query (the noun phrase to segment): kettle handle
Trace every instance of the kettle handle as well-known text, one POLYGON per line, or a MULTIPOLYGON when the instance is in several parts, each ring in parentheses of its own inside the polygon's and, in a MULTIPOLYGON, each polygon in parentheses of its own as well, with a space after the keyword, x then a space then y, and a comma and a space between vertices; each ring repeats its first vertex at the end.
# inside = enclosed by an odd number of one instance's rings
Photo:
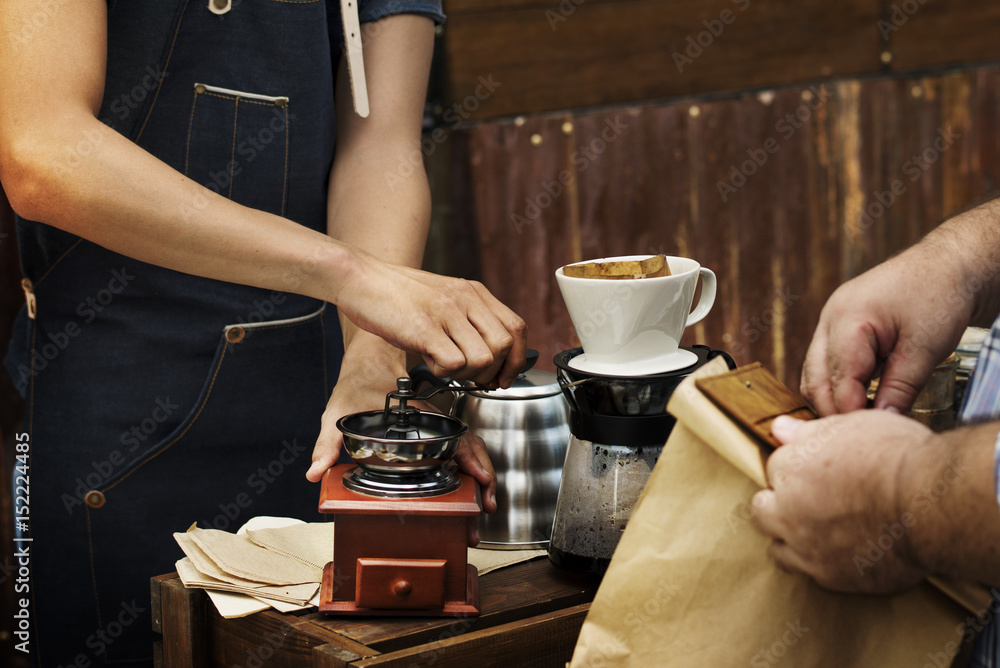
POLYGON ((523 368, 521 374, 525 373, 535 366, 539 358, 539 351, 534 349, 527 349, 525 356, 525 363, 523 368))

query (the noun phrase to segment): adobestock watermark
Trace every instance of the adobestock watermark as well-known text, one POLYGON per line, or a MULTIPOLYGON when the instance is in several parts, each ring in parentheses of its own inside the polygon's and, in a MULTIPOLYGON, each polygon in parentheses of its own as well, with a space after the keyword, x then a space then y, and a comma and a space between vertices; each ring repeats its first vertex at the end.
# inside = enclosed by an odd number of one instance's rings
POLYGON ((949 640, 942 647, 942 651, 936 652, 928 652, 927 661, 921 668, 950 668, 963 645, 967 645, 975 640, 979 633, 997 619, 997 614, 1000 610, 1000 591, 992 587, 989 591, 992 598, 987 606, 968 616, 956 626, 955 630, 958 640, 949 640))
POLYGON ((735 533, 752 524, 754 514, 754 510, 758 505, 757 496, 756 494, 750 498, 741 498, 740 500, 727 515, 727 524, 731 533, 735 533))
POLYGON ((246 661, 241 665, 247 668, 263 668, 274 655, 276 651, 284 646, 289 636, 295 635, 295 628, 283 621, 279 627, 278 631, 267 631, 260 637, 264 640, 255 647, 246 649, 246 661))
POLYGON ((798 644, 811 629, 801 624, 801 617, 791 621, 786 621, 784 631, 767 647, 754 654, 749 663, 754 668, 765 668, 777 664, 786 656, 790 648, 798 644))
POLYGON ((623 281, 620 285, 616 285, 612 291, 612 295, 606 299, 595 309, 586 311, 584 320, 574 323, 574 328, 581 339, 593 337, 598 330, 608 324, 610 316, 617 314, 625 303, 629 302, 637 288, 633 282, 623 281))
MULTIPOLYGON (((214 193, 228 196, 235 178, 243 173, 244 168, 254 162, 279 137, 285 138, 287 145, 287 127, 297 117, 289 111, 289 106, 286 104, 282 106, 274 106, 269 118, 254 131, 250 132, 235 145, 233 157, 217 170, 210 170, 206 180, 200 184, 214 193)), ((198 192, 189 203, 183 203, 180 208, 181 216, 187 221, 193 220, 196 215, 207 207, 210 201, 205 192, 198 192)))
POLYGON ((740 328, 740 333, 742 340, 738 340, 730 333, 723 334, 722 340, 727 347, 727 351, 733 356, 741 356, 748 351, 742 339, 751 344, 755 343, 773 327, 776 317, 784 316, 794 303, 800 299, 800 295, 793 294, 790 287, 775 288, 771 307, 766 308, 759 314, 743 322, 740 328))
POLYGON ((313 279, 319 268, 338 261, 337 252, 332 244, 318 244, 313 246, 309 256, 304 260, 285 272, 282 277, 282 283, 286 286, 286 292, 296 292, 301 285, 313 279))
POLYGON ((34 3, 36 11, 30 16, 25 18, 13 33, 12 40, 19 50, 31 43, 40 32, 45 29, 60 12, 63 7, 72 0, 39 0, 34 3))
POLYGON ((552 180, 543 180, 539 191, 533 196, 525 197, 525 206, 521 212, 512 212, 509 217, 517 233, 522 233, 523 228, 537 221, 543 211, 547 209, 563 195, 566 187, 573 183, 579 174, 584 172, 607 150, 608 146, 616 141, 630 126, 620 120, 620 116, 616 114, 613 118, 607 116, 598 134, 585 144, 579 145, 570 156, 570 161, 574 170, 564 169, 552 180))
POLYGON ((145 74, 135 86, 129 91, 112 100, 108 109, 121 121, 126 120, 145 101, 149 94, 159 87, 166 75, 162 68, 156 69, 148 65, 145 70, 145 74))
MULTIPOLYGON (((36 343, 31 352, 30 365, 20 364, 16 370, 21 384, 27 384, 29 378, 35 377, 47 368, 48 364, 59 356, 61 352, 67 349, 74 339, 82 333, 83 327, 75 319, 70 319, 58 330, 44 333, 44 338, 39 334, 40 344, 36 343)), ((127 266, 119 270, 112 270, 111 277, 106 286, 79 303, 75 311, 82 319, 84 326, 92 322, 121 294, 136 277, 128 273, 127 266)))
POLYGON ((60 664, 59 668, 86 668, 93 665, 92 658, 104 656, 110 647, 122 636, 126 629, 133 625, 148 608, 140 606, 135 599, 128 601, 122 601, 119 606, 119 611, 108 623, 97 629, 85 639, 85 646, 88 651, 79 651, 70 663, 60 664))
POLYGON ((877 25, 884 41, 888 41, 891 34, 900 29, 908 22, 909 18, 916 14, 928 0, 906 0, 901 3, 894 3, 891 7, 888 21, 881 18, 877 21, 877 25))
POLYGON ((198 523, 201 527, 223 530, 227 529, 236 522, 253 503, 255 498, 263 494, 275 481, 286 473, 286 469, 297 461, 307 448, 298 444, 294 437, 291 441, 285 440, 282 444, 282 449, 277 456, 266 465, 259 467, 246 478, 245 485, 249 491, 238 492, 232 500, 219 503, 218 508, 220 513, 210 520, 204 520, 198 523))
POLYGON ((623 616, 624 629, 616 631, 608 641, 595 648, 592 654, 588 656, 586 666, 590 668, 602 668, 619 665, 619 659, 628 656, 630 643, 628 637, 628 632, 639 632, 650 623, 656 620, 667 607, 672 599, 680 593, 681 588, 665 577, 661 577, 657 581, 648 583, 649 596, 635 603, 623 616))
POLYGON ((72 494, 64 492, 60 497, 67 512, 71 515, 76 507, 84 505, 88 494, 102 487, 111 480, 114 476, 136 458, 126 456, 137 451, 181 406, 167 398, 156 398, 150 414, 121 434, 120 441, 122 448, 113 450, 106 457, 91 461, 91 470, 76 478, 72 494))
MULTIPOLYGON (((886 191, 875 190, 872 194, 873 201, 859 213, 857 226, 853 227, 845 224, 845 230, 852 240, 872 228, 908 189, 905 181, 901 178, 895 178, 886 191)), ((910 183, 916 182, 950 149, 961 136, 950 128, 938 128, 938 135, 920 154, 915 154, 903 164, 900 170, 910 183)))
POLYGON ((343 586, 350 580, 350 577, 346 575, 341 566, 337 566, 332 569, 331 588, 331 594, 336 594, 340 589, 343 586))
MULTIPOLYGON (((787 478, 789 470, 793 474, 800 471, 829 441, 835 437, 839 430, 838 426, 839 420, 829 418, 816 422, 821 426, 807 441, 796 448, 788 460, 788 464, 770 480, 772 487, 783 482, 787 478)), ((736 532, 753 522, 754 510, 757 506, 759 497, 755 494, 750 498, 742 498, 727 515, 727 523, 731 532, 736 532)))
POLYGON ((557 7, 558 12, 550 9, 546 10, 544 15, 552 31, 555 31, 560 23, 564 22, 576 11, 577 7, 583 4, 587 0, 562 0, 557 7))
MULTIPOLYGON (((114 122, 110 117, 101 118, 101 123, 83 132, 75 143, 70 143, 64 148, 62 157, 51 165, 58 172, 64 175, 71 173, 81 166, 98 148, 108 138, 119 133, 113 128, 114 122)), ((125 121, 133 112, 137 110, 151 93, 160 86, 167 74, 162 70, 147 66, 145 74, 133 88, 111 101, 108 108, 120 121, 125 121)))
POLYGON ((963 475, 968 471, 968 467, 962 462, 953 459, 948 461, 948 466, 934 482, 918 491, 909 502, 907 511, 903 512, 897 522, 883 524, 881 535, 867 541, 864 554, 855 554, 853 561, 859 575, 864 576, 871 569, 904 539, 908 530, 917 524, 920 516, 926 515, 960 480, 963 475))
MULTIPOLYGON (((706 29, 693 36, 689 35, 686 41, 687 45, 683 52, 673 51, 672 57, 679 73, 683 73, 685 65, 690 65, 715 43, 715 40, 721 36, 727 26, 735 22, 738 14, 730 9, 726 8, 721 11, 718 18, 707 19, 702 22, 706 29)), ((751 5, 751 0, 731 0, 739 12, 745 11, 751 5)))
POLYGON ((438 126, 420 139, 415 147, 401 158, 395 170, 384 172, 384 179, 392 192, 414 174, 417 169, 424 169, 424 159, 432 156, 440 146, 448 140, 453 132, 459 128, 462 122, 466 120, 502 86, 502 82, 495 80, 492 74, 477 77, 478 84, 472 92, 460 101, 455 103, 442 113, 442 121, 448 124, 448 130, 438 126))
MULTIPOLYGON (((772 155, 777 154, 782 146, 777 137, 771 136, 764 140, 760 146, 745 149, 749 159, 731 165, 727 180, 717 180, 716 187, 723 202, 727 202, 730 196, 735 194, 757 173, 766 165, 772 155)), ((783 141, 788 141, 811 119, 814 114, 826 104, 832 93, 825 85, 820 85, 803 92, 803 101, 794 111, 787 114, 775 123, 774 129, 783 141)))
POLYGON ((906 337, 899 347, 902 354, 907 357, 913 356, 917 351, 925 348, 941 336, 945 327, 949 327, 953 321, 956 313, 965 309, 967 305, 977 297, 986 286, 995 282, 1000 271, 1000 258, 979 256, 964 263, 967 274, 961 283, 948 293, 945 299, 945 305, 935 311, 933 315, 918 321, 918 330, 906 337))
POLYGON ((53 164, 53 169, 63 175, 67 175, 80 167, 97 149, 108 137, 118 133, 105 123, 101 123, 81 133, 80 138, 74 143, 68 144, 64 147, 62 157, 53 164))
POLYGON ((569 341, 565 342, 560 339, 554 342, 557 349, 564 350, 580 346, 582 338, 589 338, 595 334, 598 329, 608 324, 609 317, 615 315, 631 298, 637 287, 630 281, 617 282, 612 291, 612 295, 599 304, 596 308, 585 312, 585 318, 578 322, 572 322, 569 327, 569 341))
MULTIPOLYGON (((463 634, 471 630, 474 626, 475 622, 473 618, 459 618, 454 621, 446 628, 439 633, 437 638, 432 641, 424 644, 429 645, 435 642, 445 641, 463 634)), ((417 657, 417 661, 407 664, 407 668, 419 668, 423 666, 432 666, 438 663, 442 657, 444 649, 435 649, 421 652, 417 657)))

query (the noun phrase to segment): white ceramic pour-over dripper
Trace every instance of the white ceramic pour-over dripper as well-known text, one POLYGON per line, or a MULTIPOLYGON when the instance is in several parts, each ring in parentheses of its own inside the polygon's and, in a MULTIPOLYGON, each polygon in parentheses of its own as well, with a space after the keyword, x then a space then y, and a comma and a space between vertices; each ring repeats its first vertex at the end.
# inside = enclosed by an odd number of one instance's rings
MULTIPOLYGON (((556 271, 557 282, 584 351, 570 362, 571 367, 585 372, 624 376, 646 375, 682 369, 695 363, 698 358, 693 353, 678 348, 685 327, 703 319, 711 309, 717 292, 715 273, 689 258, 668 256, 667 260, 671 276, 634 279, 618 279, 578 278, 566 276, 561 268, 556 271), (699 277, 702 282, 701 298, 692 312, 691 305, 699 277)), ((591 262, 602 262, 647 259, 649 254, 598 259, 591 262)))

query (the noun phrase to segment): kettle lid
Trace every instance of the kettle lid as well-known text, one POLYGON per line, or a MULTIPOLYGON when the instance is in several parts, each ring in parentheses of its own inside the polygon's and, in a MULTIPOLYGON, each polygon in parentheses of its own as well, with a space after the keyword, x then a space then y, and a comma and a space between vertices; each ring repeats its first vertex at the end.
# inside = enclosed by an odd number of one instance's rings
POLYGON ((517 377, 509 389, 499 389, 486 391, 478 390, 471 390, 468 394, 488 399, 509 399, 516 400, 541 398, 561 394, 561 388, 554 373, 535 369, 530 369, 517 377))

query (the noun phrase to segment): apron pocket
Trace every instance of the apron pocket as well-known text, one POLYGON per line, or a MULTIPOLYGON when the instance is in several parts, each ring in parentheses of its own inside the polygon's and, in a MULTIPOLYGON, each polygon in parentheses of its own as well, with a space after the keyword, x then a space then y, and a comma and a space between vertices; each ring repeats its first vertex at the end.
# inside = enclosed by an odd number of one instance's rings
MULTIPOLYGON (((206 442, 194 446, 199 453, 211 452, 213 440, 239 430, 241 424, 221 425, 219 420, 246 423, 254 411, 240 411, 240 407, 259 402, 269 389, 278 391, 289 385, 294 386, 307 375, 315 376, 315 387, 304 383, 316 404, 312 406, 317 430, 328 393, 325 332, 323 321, 325 305, 314 313, 286 320, 228 325, 222 331, 214 357, 197 398, 189 412, 171 432, 138 454, 114 476, 109 478, 99 491, 105 494, 130 475, 159 456, 166 450, 188 437, 195 424, 204 414, 211 426, 198 432, 199 439, 206 442), (315 345, 314 354, 306 353, 306 346, 315 345), (302 376, 290 372, 300 367, 302 376), (244 398, 244 392, 253 392, 252 396, 244 398)), ((275 406, 287 399, 274 401, 275 406)))
POLYGON ((242 205, 284 216, 287 193, 289 119, 289 98, 246 92, 196 82, 194 88, 184 162, 184 173, 196 182, 242 205))

